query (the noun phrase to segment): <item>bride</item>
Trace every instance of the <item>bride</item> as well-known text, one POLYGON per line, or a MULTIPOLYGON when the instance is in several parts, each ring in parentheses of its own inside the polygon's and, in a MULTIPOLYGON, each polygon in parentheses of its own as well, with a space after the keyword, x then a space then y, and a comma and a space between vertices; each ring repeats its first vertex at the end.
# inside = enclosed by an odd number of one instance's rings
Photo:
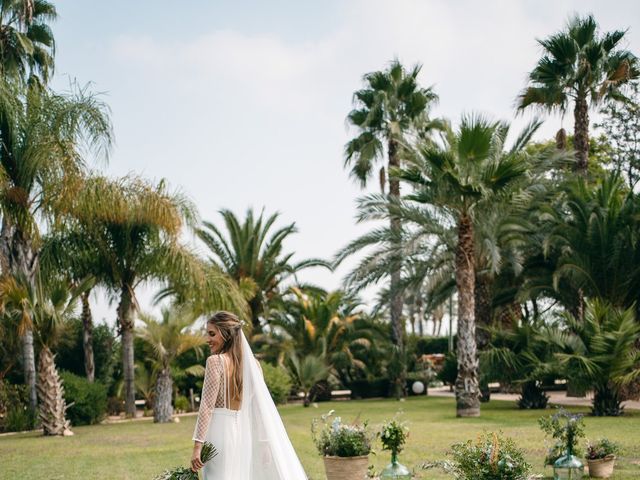
POLYGON ((241 328, 241 322, 233 313, 219 312, 207 320, 207 341, 213 354, 207 359, 199 412, 193 437, 195 443, 190 465, 193 471, 203 470, 205 480, 306 480, 307 477, 291 443, 264 381, 259 363, 255 360, 241 328), (200 459, 200 452, 205 441, 211 442, 219 454, 203 465, 200 459))

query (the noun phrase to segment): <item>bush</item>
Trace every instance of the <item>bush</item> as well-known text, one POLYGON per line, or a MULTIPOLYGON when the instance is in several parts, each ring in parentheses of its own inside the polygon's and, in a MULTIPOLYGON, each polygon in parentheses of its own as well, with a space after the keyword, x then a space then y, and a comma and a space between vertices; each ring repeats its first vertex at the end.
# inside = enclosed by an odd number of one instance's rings
POLYGON ((417 339, 415 347, 415 354, 418 356, 426 354, 435 354, 439 353, 444 354, 448 353, 449 345, 449 337, 422 337, 417 339))
POLYGON ((335 417, 330 421, 334 411, 332 410, 328 414, 322 415, 321 420, 314 419, 312 423, 312 437, 319 453, 325 456, 352 457, 367 455, 370 453, 372 436, 368 430, 367 423, 360 425, 355 424, 351 425, 347 425, 343 424, 340 417, 335 417))
POLYGON ((435 466, 440 466, 459 480, 527 480, 531 466, 525 461, 523 451, 517 448, 513 440, 494 433, 484 433, 475 442, 470 440, 466 442, 452 445, 451 450, 452 461, 438 462, 424 465, 425 468, 431 468, 435 466))
POLYGON ((67 405, 71 405, 67 410, 67 417, 73 425, 88 425, 98 423, 104 418, 107 408, 107 390, 105 386, 98 382, 90 383, 84 378, 65 371, 61 373, 65 392, 65 398, 67 405))
POLYGON ((29 408, 28 391, 26 385, 15 385, 5 380, 0 382, 0 432, 7 432, 31 430, 35 428, 36 420, 36 413, 29 408))
POLYGON ((455 355, 451 353, 446 355, 442 368, 442 369, 438 374, 438 378, 444 383, 451 386, 454 385, 457 377, 457 359, 455 355))
POLYGON ((185 396, 181 395, 177 395, 175 400, 174 403, 174 408, 181 411, 185 412, 189 410, 190 408, 189 400, 185 396))
POLYGON ((125 406, 123 400, 117 397, 109 397, 107 401, 107 411, 109 415, 117 416, 118 415, 125 410, 125 406))
POLYGON ((264 379, 272 398, 276 404, 285 403, 291 391, 292 385, 292 381, 290 375, 283 367, 275 366, 265 362, 261 362, 264 379))
POLYGON ((352 391, 351 395, 353 399, 373 398, 380 397, 389 397, 391 390, 391 382, 386 378, 377 378, 370 380, 355 380, 348 384, 348 388, 352 391))

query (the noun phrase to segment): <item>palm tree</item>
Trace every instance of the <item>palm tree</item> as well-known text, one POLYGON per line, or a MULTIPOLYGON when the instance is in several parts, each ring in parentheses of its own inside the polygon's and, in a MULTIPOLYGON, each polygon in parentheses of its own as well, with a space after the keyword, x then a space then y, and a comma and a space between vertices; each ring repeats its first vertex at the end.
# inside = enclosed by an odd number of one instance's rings
POLYGON ((577 319, 572 315, 565 315, 565 320, 569 330, 569 334, 565 342, 565 352, 556 354, 567 377, 588 387, 594 387, 592 414, 598 416, 617 416, 622 414, 622 388, 640 379, 640 352, 637 347, 637 343, 640 338, 640 325, 637 321, 633 308, 623 309, 617 308, 605 301, 594 299, 587 302, 583 319, 577 319))
POLYGON ((574 143, 576 154, 576 169, 583 174, 587 173, 589 146, 589 109, 604 101, 624 99, 621 89, 630 79, 637 78, 639 73, 637 58, 629 51, 618 48, 626 32, 617 30, 600 36, 597 23, 593 16, 580 17, 576 15, 569 20, 564 30, 537 42, 543 47, 543 55, 529 76, 529 86, 518 96, 518 108, 522 110, 530 106, 536 106, 547 111, 558 111, 564 114, 573 101, 574 125, 574 143))
POLYGON ((300 360, 296 352, 291 352, 288 357, 290 370, 297 384, 302 390, 304 397, 303 403, 304 407, 308 407, 313 400, 310 396, 310 391, 317 383, 327 379, 329 375, 329 368, 324 360, 321 356, 310 354, 305 356, 300 360))
MULTIPOLYGON (((417 65, 407 72, 398 60, 394 60, 386 70, 368 73, 364 77, 365 87, 354 94, 355 108, 348 114, 347 122, 358 129, 358 135, 345 145, 345 166, 351 166, 351 176, 358 180, 364 187, 371 176, 376 162, 386 161, 388 170, 399 167, 408 157, 412 142, 417 138, 427 140, 431 131, 440 125, 427 120, 429 108, 439 99, 432 89, 418 87, 417 78, 422 66, 417 65)), ((400 271, 396 268, 388 273, 390 277, 391 289, 394 293, 390 302, 390 313, 393 330, 393 340, 400 352, 404 352, 404 338, 405 332, 402 315, 403 305, 402 293, 396 288, 400 281, 400 271)), ((389 181, 389 196, 397 200, 400 195, 400 184, 398 179, 391 177, 389 181)), ((405 395, 405 381, 406 369, 401 367, 400 378, 396 383, 401 390, 395 393, 405 395)), ((386 177, 384 166, 379 171, 381 191, 385 193, 386 177)), ((391 216, 390 221, 391 229, 398 232, 401 228, 400 219, 391 216)))
POLYGON ((86 286, 82 285, 71 289, 64 280, 51 275, 48 282, 37 281, 34 289, 29 280, 24 277, 5 276, 0 283, 0 294, 3 309, 15 317, 21 317, 21 322, 31 324, 34 329, 36 339, 40 345, 37 391, 38 391, 40 414, 44 435, 73 435, 65 413, 67 408, 64 397, 64 388, 55 364, 53 351, 63 337, 65 330, 74 314, 78 296, 86 286))
MULTIPOLYGON (((84 165, 80 143, 99 154, 108 151, 111 144, 112 132, 106 106, 87 90, 80 90, 68 95, 58 95, 36 84, 32 84, 23 92, 5 84, 10 95, 0 102, 0 170, 3 180, 0 186, 0 209, 2 213, 2 227, 0 233, 0 264, 4 272, 24 277, 33 287, 38 268, 40 243, 38 220, 49 219, 58 214, 65 204, 74 197, 84 165)), ((31 329, 27 327, 23 336, 25 383, 29 386, 31 407, 35 408, 37 400, 35 382, 35 360, 33 350, 33 337, 31 329)))
POLYGON ((161 313, 161 321, 157 320, 151 316, 142 314, 139 319, 144 323, 143 327, 137 330, 137 335, 149 346, 154 365, 154 369, 157 373, 155 382, 153 402, 154 422, 166 423, 171 421, 173 411, 172 404, 173 382, 171 369, 176 359, 186 351, 205 345, 206 341, 205 336, 194 334, 188 330, 197 318, 189 309, 172 308, 164 308, 161 313))
POLYGON ((84 239, 84 247, 93 253, 92 260, 98 262, 91 267, 98 278, 102 278, 113 296, 118 299, 117 318, 122 341, 125 405, 127 415, 135 415, 134 354, 133 333, 137 286, 148 281, 170 281, 175 293, 183 295, 188 291, 195 297, 206 298, 208 308, 228 308, 243 311, 243 302, 233 285, 219 272, 204 268, 202 261, 178 241, 183 225, 193 225, 195 221, 195 211, 190 202, 182 195, 169 192, 164 181, 155 186, 141 179, 129 176, 114 181, 101 177, 94 177, 85 182, 81 191, 75 196, 75 200, 65 213, 79 223, 88 234, 84 239))
POLYGON ((278 213, 271 215, 265 219, 262 212, 256 219, 253 210, 249 209, 243 223, 230 211, 222 209, 221 213, 227 232, 227 236, 211 222, 203 222, 203 228, 198 230, 199 237, 210 250, 212 255, 211 262, 221 267, 238 285, 241 290, 246 293, 250 309, 253 328, 256 333, 262 330, 260 321, 264 313, 269 311, 270 305, 278 299, 283 282, 303 269, 316 266, 330 268, 329 263, 319 259, 308 259, 296 263, 292 262, 293 253, 283 253, 283 244, 287 237, 297 231, 295 224, 289 224, 272 232, 272 228, 277 220, 278 213))
POLYGON ((32 75, 39 75, 45 84, 53 73, 55 42, 48 23, 56 20, 57 14, 54 4, 43 0, 0 0, 0 72, 3 77, 9 79, 17 79, 24 82, 32 75))
POLYGON ((501 196, 514 189, 527 179, 528 157, 523 149, 539 125, 536 121, 523 130, 510 150, 505 149, 505 142, 509 129, 508 125, 500 122, 491 122, 480 116, 463 116, 459 130, 448 134, 443 145, 428 145, 421 148, 415 166, 401 170, 398 176, 414 185, 415 191, 408 199, 431 206, 442 216, 447 216, 456 227, 457 237, 455 252, 455 275, 458 298, 457 352, 458 374, 456 385, 457 416, 478 416, 480 412, 475 310, 476 250, 474 235, 474 218, 501 196))

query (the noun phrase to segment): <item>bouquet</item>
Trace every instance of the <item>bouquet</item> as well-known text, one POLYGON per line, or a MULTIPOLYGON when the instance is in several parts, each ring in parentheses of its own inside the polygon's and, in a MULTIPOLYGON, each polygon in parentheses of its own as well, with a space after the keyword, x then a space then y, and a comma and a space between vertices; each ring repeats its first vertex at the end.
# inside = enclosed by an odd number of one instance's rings
MULTIPOLYGON (((178 467, 174 469, 165 471, 153 480, 199 480, 199 476, 197 472, 193 472, 190 467, 178 467)), ((214 446, 209 442, 204 442, 200 456, 202 463, 205 463, 214 458, 218 453, 214 446)))

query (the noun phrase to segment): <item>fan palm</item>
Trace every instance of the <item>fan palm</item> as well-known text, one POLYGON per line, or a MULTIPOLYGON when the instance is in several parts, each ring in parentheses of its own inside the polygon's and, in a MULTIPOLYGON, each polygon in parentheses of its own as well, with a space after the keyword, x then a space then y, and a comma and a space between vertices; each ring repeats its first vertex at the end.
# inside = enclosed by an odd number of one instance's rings
POLYGON ((509 128, 507 124, 489 121, 480 116, 464 116, 457 132, 449 132, 443 146, 427 145, 420 149, 420 154, 414 166, 400 171, 398 176, 414 185, 416 191, 406 198, 428 205, 447 216, 456 227, 457 237, 455 252, 455 274, 458 297, 458 377, 456 381, 457 416, 479 416, 478 362, 475 332, 475 304, 476 250, 474 235, 474 217, 478 215, 494 201, 520 185, 529 178, 527 172, 529 160, 524 147, 540 123, 534 122, 521 133, 510 149, 505 149, 505 143, 509 128))
MULTIPOLYGON (((106 152, 111 145, 112 133, 106 106, 87 90, 80 90, 68 95, 59 95, 33 83, 23 92, 5 83, 9 95, 0 99, 0 170, 3 180, 0 184, 0 209, 2 213, 2 228, 0 232, 0 264, 4 272, 22 276, 34 285, 38 265, 40 243, 38 220, 48 219, 60 212, 62 205, 72 199, 79 184, 78 180, 84 167, 82 152, 84 146, 97 153, 106 152)), ((29 386, 31 406, 35 408, 36 402, 35 380, 35 364, 32 333, 28 327, 23 336, 25 383, 29 386)))
POLYGON ((39 75, 45 84, 53 73, 54 63, 54 51, 55 47, 53 35, 48 24, 56 19, 57 13, 54 5, 44 0, 0 0, 0 72, 3 77, 9 79, 17 79, 25 82, 31 74, 39 75))
MULTIPOLYGON (((77 242, 86 254, 77 256, 76 261, 90 260, 89 271, 103 280, 112 295, 118 299, 117 316, 122 340, 125 406, 128 415, 135 415, 133 331, 137 286, 148 281, 170 281, 175 291, 184 300, 189 292, 197 299, 205 299, 208 309, 227 308, 243 311, 243 301, 232 284, 221 272, 208 269, 190 250, 179 243, 178 238, 184 225, 192 225, 195 220, 195 211, 190 202, 182 195, 169 192, 164 182, 154 185, 135 177, 126 177, 113 181, 99 176, 86 181, 66 213, 73 225, 79 223, 87 234, 81 238, 71 232, 68 238, 77 242)), ((205 304, 199 300, 199 307, 204 308, 205 304)))
POLYGON ((297 384, 301 389, 304 395, 303 406, 308 407, 313 400, 310 396, 310 391, 317 383, 327 379, 329 375, 329 368, 326 364, 325 360, 320 356, 309 354, 300 359, 296 352, 290 352, 289 357, 289 368, 297 384))
POLYGON ((596 299, 587 301, 583 320, 570 315, 564 315, 570 333, 565 342, 565 351, 556 355, 568 378, 594 389, 592 413, 597 416, 616 416, 622 413, 622 388, 640 379, 640 351, 637 347, 637 343, 640 338, 640 323, 637 322, 633 307, 625 310, 613 306, 605 301, 596 299))
POLYGON ((149 315, 141 314, 140 319, 145 326, 137 330, 137 335, 150 347, 151 355, 157 374, 155 381, 153 402, 154 422, 166 423, 171 421, 173 412, 172 403, 173 383, 171 368, 177 358, 185 352, 206 344, 205 336, 196 334, 189 331, 189 327, 195 322, 196 318, 190 310, 183 308, 173 307, 162 309, 160 321, 149 315))
POLYGON ((278 217, 277 213, 264 218, 262 212, 256 219, 253 210, 249 209, 243 223, 229 210, 220 211, 226 228, 226 236, 220 229, 210 222, 203 222, 203 228, 198 230, 199 237, 210 250, 212 263, 220 266, 227 275, 236 281, 240 289, 246 293, 251 313, 252 324, 255 332, 259 332, 261 328, 260 320, 271 304, 279 298, 282 283, 289 277, 306 268, 317 266, 330 268, 329 263, 319 259, 308 259, 296 263, 292 262, 293 253, 283 253, 283 243, 289 236, 297 231, 294 223, 271 231, 278 217))
POLYGON ((630 79, 637 78, 639 73, 637 58, 630 52, 618 47, 627 32, 617 30, 600 35, 597 23, 593 16, 589 15, 585 17, 575 16, 569 20, 564 30, 538 42, 543 48, 543 55, 529 76, 529 85, 518 97, 518 106, 521 110, 531 106, 536 106, 544 110, 565 112, 573 101, 574 125, 574 141, 577 170, 586 175, 587 170, 589 147, 589 108, 607 100, 619 100, 624 98, 621 89, 630 79))
MULTIPOLYGON (((368 73, 364 76, 365 88, 355 92, 354 97, 355 108, 348 114, 347 122, 357 129, 358 134, 345 145, 345 166, 351 166, 351 176, 358 180, 364 188, 373 171, 376 162, 386 162, 388 170, 399 167, 408 158, 412 143, 418 138, 426 141, 431 131, 440 128, 439 122, 429 122, 428 117, 429 108, 437 101, 438 97, 431 88, 421 88, 416 81, 422 66, 416 65, 408 72, 396 58, 386 70, 368 73)), ((403 303, 402 294, 397 287, 400 282, 400 270, 395 269, 388 272, 393 294, 390 300, 390 312, 394 342, 400 351, 404 350, 404 328, 402 316, 403 303)), ((400 195, 400 184, 397 178, 391 177, 389 181, 388 193, 391 198, 398 199, 400 195)), ((381 191, 385 193, 386 177, 384 165, 379 172, 381 191)), ((400 219, 391 216, 390 227, 397 232, 401 228, 400 219)), ((395 392, 404 394, 404 377, 407 369, 401 368, 401 378, 397 384, 402 386, 402 392, 395 392)))

